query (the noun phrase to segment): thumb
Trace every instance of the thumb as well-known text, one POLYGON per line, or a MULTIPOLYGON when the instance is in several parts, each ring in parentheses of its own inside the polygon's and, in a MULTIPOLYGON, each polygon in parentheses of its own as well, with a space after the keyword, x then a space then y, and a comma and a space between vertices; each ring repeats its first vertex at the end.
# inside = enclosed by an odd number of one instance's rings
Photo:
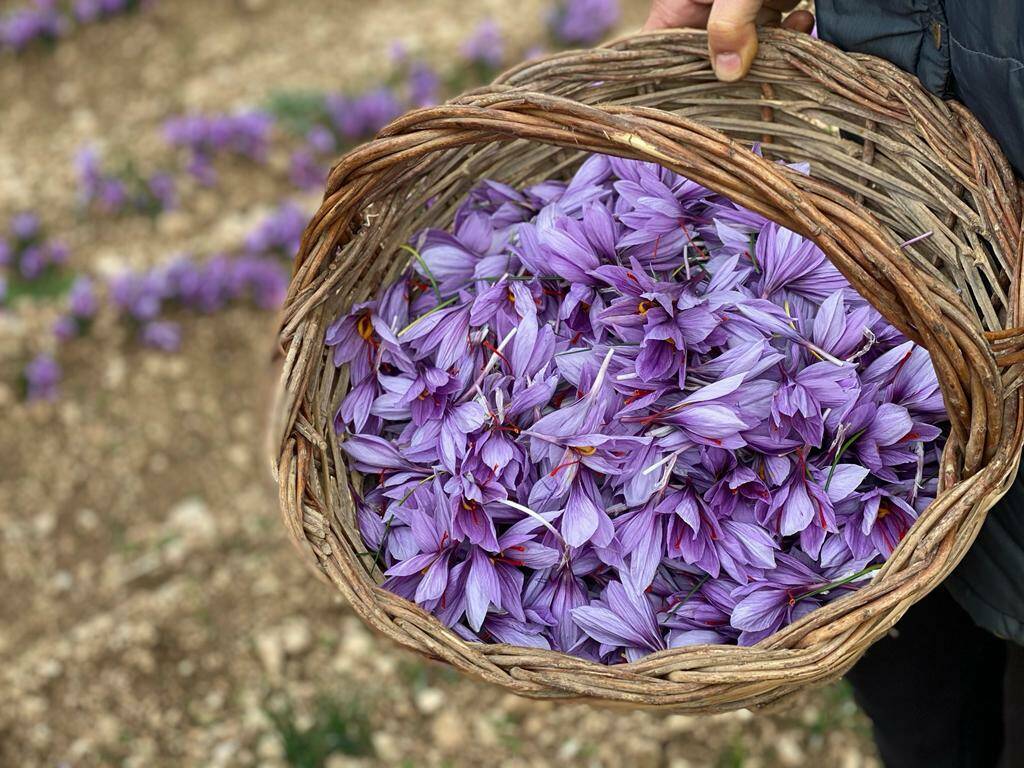
POLYGON ((757 51, 757 36, 755 22, 764 0, 717 0, 712 7, 707 27, 713 68, 718 79, 725 81, 737 81, 746 74, 757 51))

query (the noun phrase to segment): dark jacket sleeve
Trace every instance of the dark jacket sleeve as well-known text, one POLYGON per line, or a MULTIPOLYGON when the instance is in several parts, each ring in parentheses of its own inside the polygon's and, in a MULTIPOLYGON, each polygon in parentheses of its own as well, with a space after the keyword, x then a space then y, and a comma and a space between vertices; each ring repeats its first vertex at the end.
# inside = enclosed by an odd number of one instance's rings
POLYGON ((816 0, 819 36, 845 50, 869 53, 885 58, 917 76, 928 89, 942 97, 954 97, 966 104, 999 143, 1019 174, 1024 174, 1024 3, 1018 0, 816 0))
MULTIPOLYGON (((928 89, 942 97, 956 97, 968 107, 997 140, 1020 175, 1024 170, 1024 0, 817 0, 819 35, 843 49, 879 55, 916 75, 928 89)), ((974 545, 946 583, 951 592, 979 625, 998 635, 1024 644, 1024 479, 1019 475, 1005 498, 991 511, 974 545)))

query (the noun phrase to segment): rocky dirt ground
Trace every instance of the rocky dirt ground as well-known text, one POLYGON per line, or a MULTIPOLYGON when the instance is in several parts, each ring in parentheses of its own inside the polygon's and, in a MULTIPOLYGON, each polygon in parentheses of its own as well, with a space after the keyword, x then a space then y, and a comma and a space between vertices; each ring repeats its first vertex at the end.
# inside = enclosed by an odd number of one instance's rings
MULTIPOLYGON (((62 396, 56 403, 23 404, 11 382, 29 350, 45 347, 56 308, 24 303, 0 316, 0 760, 3 766, 598 766, 664 766, 668 768, 769 768, 773 766, 877 766, 866 723, 842 685, 809 694, 788 712, 700 718, 528 702, 456 676, 375 640, 336 595, 309 576, 284 538, 262 441, 273 318, 254 309, 236 308, 208 317, 184 319, 185 343, 176 356, 139 349, 122 326, 102 317, 86 338, 61 349, 62 396)), ((167 116, 187 110, 218 111, 261 102, 275 89, 336 89, 355 86, 380 72, 396 36, 442 63, 479 19, 493 14, 513 41, 525 45, 542 3, 440 0, 160 0, 151 11, 80 31, 54 48, 0 61, 0 221, 16 210, 37 210, 53 233, 71 244, 73 266, 101 275, 128 266, 151 265, 189 248, 208 252, 237 241, 254 217, 288 193, 283 157, 272 156, 269 167, 225 166, 216 190, 187 189, 181 209, 155 218, 86 219, 76 212, 72 157, 85 141, 147 161, 166 152, 158 127, 167 116)), ((626 3, 623 28, 639 25, 644 2, 626 3)))

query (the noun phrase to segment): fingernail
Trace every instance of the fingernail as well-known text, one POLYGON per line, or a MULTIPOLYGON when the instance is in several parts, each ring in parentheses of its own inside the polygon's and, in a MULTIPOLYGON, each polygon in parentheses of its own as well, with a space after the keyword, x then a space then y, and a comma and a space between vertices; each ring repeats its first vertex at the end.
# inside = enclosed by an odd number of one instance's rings
POLYGON ((714 59, 714 68, 716 76, 720 79, 727 80, 734 80, 739 78, 741 73, 741 58, 739 54, 734 52, 724 52, 716 55, 714 59))

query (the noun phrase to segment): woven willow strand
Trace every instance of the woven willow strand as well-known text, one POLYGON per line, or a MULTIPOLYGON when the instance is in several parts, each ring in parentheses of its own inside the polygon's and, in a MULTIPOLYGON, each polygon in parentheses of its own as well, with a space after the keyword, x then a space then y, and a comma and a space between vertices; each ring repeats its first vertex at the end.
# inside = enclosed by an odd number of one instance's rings
POLYGON ((340 591, 369 625, 400 644, 520 694, 711 712, 765 704, 840 675, 914 603, 946 577, 974 540, 988 510, 1013 481, 1024 436, 1022 294, 1021 189, 996 145, 963 107, 936 99, 891 64, 868 56, 845 54, 815 39, 780 30, 766 30, 751 75, 738 85, 717 82, 708 63, 706 36, 696 31, 670 31, 623 38, 598 49, 565 53, 524 64, 445 105, 409 113, 339 160, 330 175, 322 206, 306 230, 281 320, 282 375, 274 413, 273 458, 285 525, 305 560, 340 591), (359 540, 351 489, 361 489, 363 479, 347 470, 333 430, 333 416, 347 388, 347 371, 335 369, 324 346, 324 330, 339 313, 374 294, 409 264, 402 246, 422 226, 447 227, 461 198, 483 177, 518 185, 569 175, 589 151, 658 162, 811 239, 892 324, 930 350, 950 416, 952 430, 940 465, 940 492, 870 584, 809 614, 753 647, 703 646, 661 651, 632 664, 605 666, 551 651, 466 642, 414 604, 379 588, 380 571, 359 540), (776 160, 810 162, 810 177, 791 170, 776 160), (763 159, 748 149, 754 141, 762 143, 763 159), (933 234, 906 247, 900 244, 927 232, 933 234))

